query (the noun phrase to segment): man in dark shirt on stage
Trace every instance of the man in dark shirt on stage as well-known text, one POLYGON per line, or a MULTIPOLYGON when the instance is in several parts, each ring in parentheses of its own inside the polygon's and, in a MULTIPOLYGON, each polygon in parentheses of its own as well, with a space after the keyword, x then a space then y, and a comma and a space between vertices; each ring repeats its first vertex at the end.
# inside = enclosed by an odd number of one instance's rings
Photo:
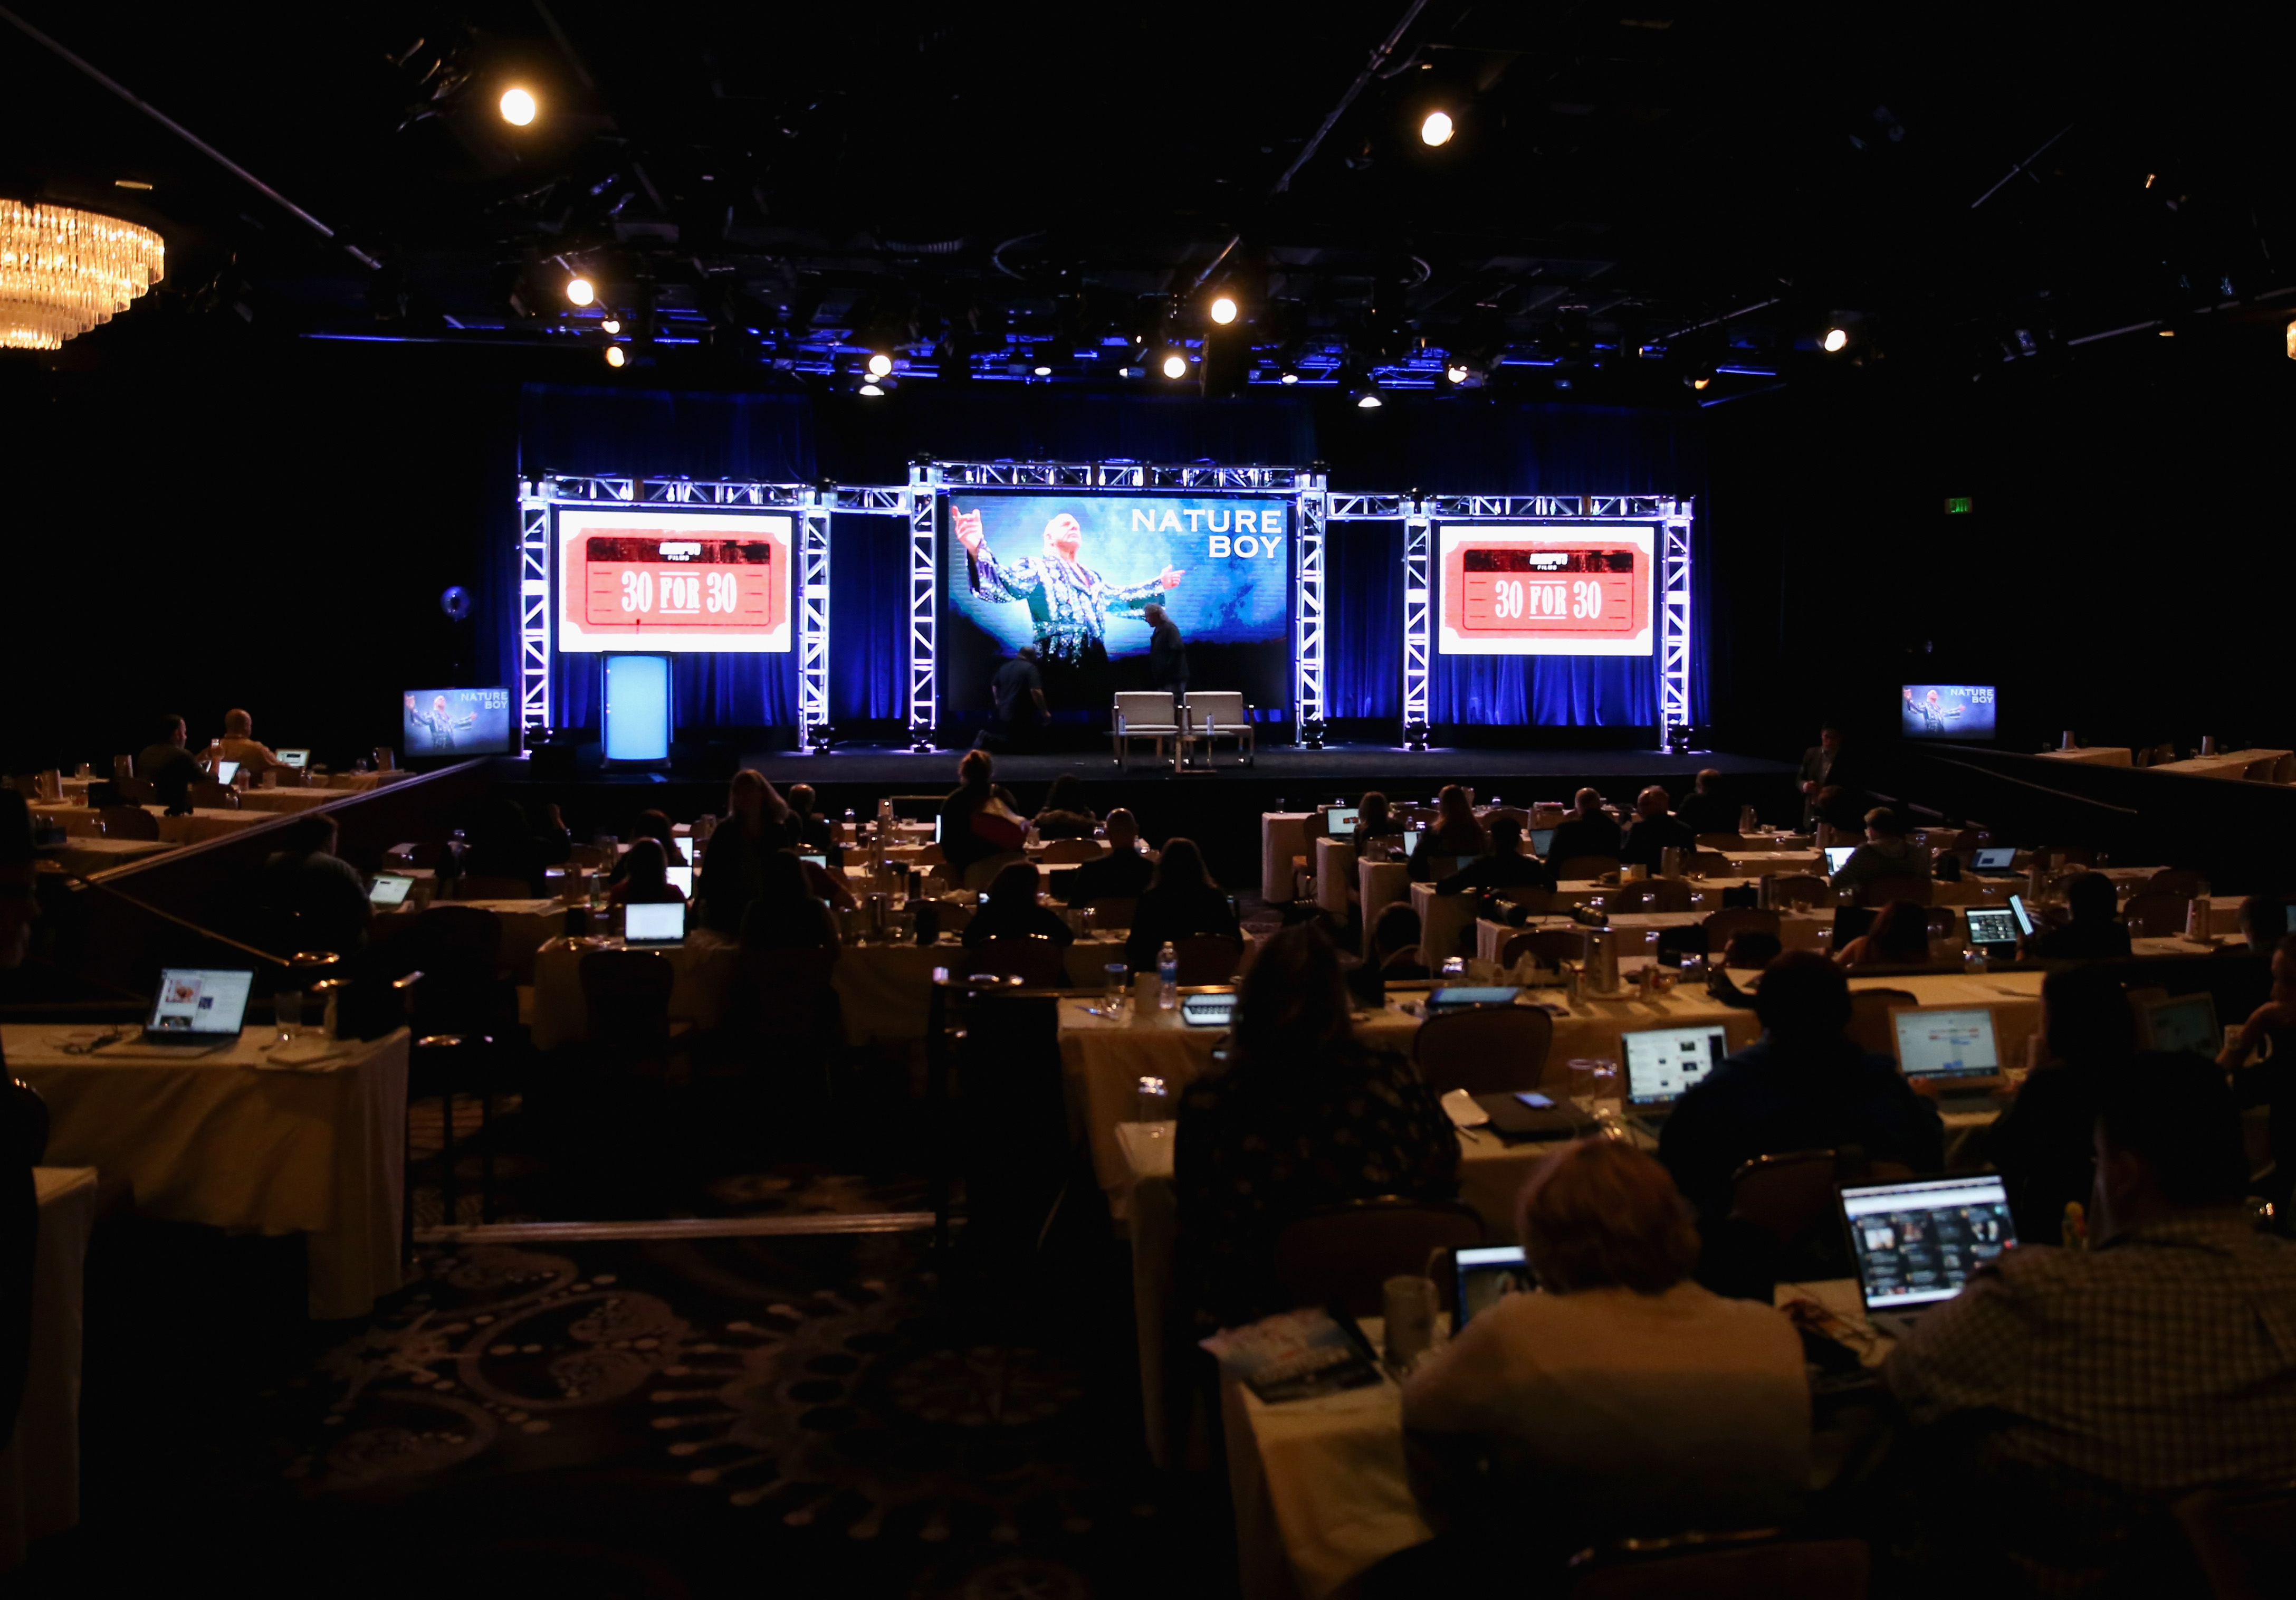
POLYGON ((1121 806, 1109 811, 1104 825, 1109 849, 1101 858, 1082 864, 1068 874, 1062 889, 1069 905, 1086 905, 1104 898, 1136 898, 1144 891, 1154 873, 1154 865, 1138 851, 1138 829, 1134 814, 1121 806))
POLYGON ((1013 660, 1002 665, 992 680, 991 693, 1004 746, 1008 747, 1039 731, 1050 718, 1036 647, 1023 644, 1013 660))
POLYGON ((1149 685, 1152 690, 1172 692, 1177 698, 1184 698, 1187 688, 1188 669, 1185 642, 1181 630, 1160 604, 1152 603, 1144 608, 1142 615, 1152 629, 1149 655, 1149 685))

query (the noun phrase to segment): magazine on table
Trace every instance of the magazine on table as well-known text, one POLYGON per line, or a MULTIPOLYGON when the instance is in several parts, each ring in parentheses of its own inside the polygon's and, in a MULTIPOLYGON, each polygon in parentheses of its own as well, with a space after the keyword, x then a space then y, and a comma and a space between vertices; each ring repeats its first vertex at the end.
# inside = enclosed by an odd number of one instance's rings
POLYGON ((1382 1382, 1376 1356, 1353 1319, 1313 1308, 1275 1315, 1237 1329, 1225 1330, 1201 1342, 1201 1346, 1266 1405, 1324 1397, 1382 1382))

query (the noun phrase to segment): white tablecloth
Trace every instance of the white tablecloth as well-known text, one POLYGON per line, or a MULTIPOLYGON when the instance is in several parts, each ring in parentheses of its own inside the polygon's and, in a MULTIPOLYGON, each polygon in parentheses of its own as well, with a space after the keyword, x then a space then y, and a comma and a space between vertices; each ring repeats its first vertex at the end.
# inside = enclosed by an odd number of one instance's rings
POLYGON ((272 788, 254 787, 242 792, 242 810, 267 814, 293 813, 311 809, 345 798, 344 792, 318 788, 272 788))
POLYGON ((33 1282, 31 1333, 25 1391, 14 1435, 0 1451, 0 1572, 21 1565, 30 1541, 70 1529, 78 1520, 79 1475, 78 1407, 82 1365, 85 1257, 95 1217, 98 1173, 92 1168, 42 1168, 34 1169, 39 1210, 33 1282))
POLYGON ((86 1033, 54 1026, 12 1024, 0 1029, 9 1067, 46 1098, 53 1120, 48 1157, 127 1180, 140 1214, 234 1230, 307 1235, 309 1314, 321 1320, 362 1316, 400 1283, 399 1236, 409 1037, 404 1030, 371 1043, 345 1045, 343 1056, 320 1070, 281 1071, 265 1066, 273 1030, 249 1028, 231 1049, 213 1054, 122 1042, 91 1055, 66 1054, 56 1042, 86 1033))
POLYGON ((2267 749, 2249 749, 2158 765, 2149 770, 2233 779, 2243 779, 2285 784, 2296 778, 2296 752, 2267 749))
POLYGON ((1262 898, 1273 907, 1289 906, 1292 898, 1292 857, 1308 855, 1305 825, 1310 812, 1270 812, 1262 814, 1263 858, 1262 898))
POLYGON ((1314 861, 1316 906, 1321 910, 1344 922, 1349 911, 1357 857, 1352 842, 1320 836, 1315 841, 1314 861))
POLYGON ((2077 747, 2039 752, 2044 758, 2078 763, 2127 767, 2132 765, 2130 748, 2125 747, 2077 747))
POLYGON ((130 865, 176 849, 179 846, 163 841, 92 837, 76 837, 69 840, 51 858, 59 869, 88 876, 130 865))

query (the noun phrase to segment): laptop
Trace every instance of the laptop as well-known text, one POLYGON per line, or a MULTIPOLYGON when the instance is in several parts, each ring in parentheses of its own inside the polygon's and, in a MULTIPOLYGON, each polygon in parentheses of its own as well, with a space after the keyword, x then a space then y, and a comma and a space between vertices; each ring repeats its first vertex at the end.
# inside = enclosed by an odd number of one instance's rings
POLYGON ((1459 987, 1436 988, 1428 996, 1424 1007, 1429 1014, 1485 1006, 1513 1006, 1521 991, 1516 987, 1459 987))
POLYGON ((666 877, 668 882, 689 899, 693 897, 694 868, 690 865, 675 865, 666 867, 666 877))
POLYGON ((2150 1051, 2190 1052, 2214 1057, 2225 1043, 2211 994, 2199 993, 2150 1001, 2138 1007, 2138 1023, 2143 1047, 2150 1051))
POLYGON ((1531 829, 1528 835, 1533 853, 1544 859, 1550 855, 1554 838, 1558 829, 1553 828, 1531 829))
POLYGON ((1958 1007, 1894 1007, 1890 1013, 1901 1072, 1916 1089, 1933 1094, 1977 1096, 2005 1084, 1997 1043, 1992 1010, 1987 1006, 1958 1007))
POLYGON ((1455 1284, 1453 1337, 1478 1313, 1488 1309, 1507 1295, 1530 1292, 1535 1286, 1521 1245, 1492 1245, 1456 1248, 1451 1253, 1455 1284))
POLYGON ((1834 846, 1823 848, 1829 876, 1840 873, 1847 864, 1849 857, 1857 846, 1834 846))
POLYGON ((384 875, 374 879, 369 890, 370 905, 378 909, 396 907, 406 903, 415 881, 406 876, 384 875))
POLYGON ((1360 816, 1360 808, 1357 807, 1331 807, 1325 808, 1325 831, 1327 835, 1334 840, 1351 841, 1355 836, 1360 816))
POLYGON ((308 766, 311 751, 308 749, 281 749, 275 753, 282 765, 299 770, 305 770, 308 766))
POLYGON ((799 859, 825 871, 828 866, 828 858, 825 853, 818 852, 800 852, 799 859))
POLYGON ((1680 1096, 1709 1074, 1728 1053, 1725 1028, 1715 1024, 1688 1026, 1628 1031, 1620 1035, 1626 1075, 1626 1100, 1630 1119, 1655 1134, 1680 1096))
POLYGON ((1843 1186, 1839 1201, 1869 1322, 1883 1333, 1900 1338, 1924 1310, 1956 1297, 1977 1267, 2014 1248, 2017 1243, 2004 1181, 1997 1173, 1942 1178, 1843 1186))
POLYGON ((1231 1025, 1236 1004, 1236 993, 1232 989, 1184 993, 1180 997, 1179 1007, 1182 1022, 1188 1027, 1226 1029, 1231 1025))
POLYGON ((234 782, 242 764, 236 761, 218 759, 215 765, 213 781, 219 784, 227 786, 234 782))
POLYGON ((1969 871, 1972 875, 1988 876, 2018 876, 2013 866, 2015 852, 2014 847, 1987 847, 1975 849, 1969 871))
POLYGON ((630 948, 665 948, 681 944, 685 936, 687 907, 681 902, 627 903, 624 907, 624 944, 630 948))
POLYGON ((202 969, 163 969, 149 1019, 141 1036, 142 1043, 175 1046, 227 1048, 239 1041, 254 978, 251 971, 202 969))
POLYGON ((2014 954, 2018 941, 2018 929, 2014 910, 2003 907, 1971 907, 1964 911, 1970 943, 1992 958, 2005 958, 2014 954))

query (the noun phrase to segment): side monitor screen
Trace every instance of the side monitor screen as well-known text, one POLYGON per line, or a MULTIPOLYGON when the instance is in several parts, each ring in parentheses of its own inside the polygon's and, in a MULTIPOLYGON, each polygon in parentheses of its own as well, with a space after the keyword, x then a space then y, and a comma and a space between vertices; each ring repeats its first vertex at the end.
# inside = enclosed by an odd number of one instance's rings
POLYGON ((409 690, 403 694, 402 751, 407 759, 508 753, 512 748, 511 692, 504 688, 409 690))
POLYGON ((1901 689, 1901 728, 1907 737, 1956 739, 1972 741, 1992 740, 1996 735, 1997 693, 1994 685, 1907 685, 1901 689))

